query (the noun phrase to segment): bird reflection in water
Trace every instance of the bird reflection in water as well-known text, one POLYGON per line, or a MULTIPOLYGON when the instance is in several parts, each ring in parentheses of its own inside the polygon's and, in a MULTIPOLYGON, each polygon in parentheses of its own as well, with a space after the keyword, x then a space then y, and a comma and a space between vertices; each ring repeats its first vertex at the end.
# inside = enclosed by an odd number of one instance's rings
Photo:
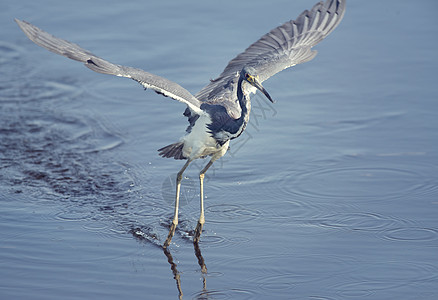
MULTIPOLYGON (((183 299, 183 294, 181 280, 181 273, 178 271, 177 266, 170 251, 167 247, 163 247, 159 244, 156 243, 157 239, 155 235, 150 233, 146 230, 143 230, 139 228, 131 229, 131 234, 138 240, 142 242, 148 242, 153 244, 163 249, 165 255, 169 264, 174 278, 176 282, 176 286, 179 294, 179 299, 183 299)), ((207 268, 199 246, 199 242, 193 242, 194 248, 194 252, 201 270, 202 278, 202 291, 199 293, 200 297, 199 299, 203 299, 209 293, 206 286, 206 282, 207 268)))
POLYGON ((179 299, 182 299, 183 295, 181 284, 181 277, 180 273, 177 269, 177 264, 174 262, 173 257, 169 250, 167 248, 163 248, 164 253, 166 256, 169 263, 170 264, 173 275, 176 282, 176 284, 179 294, 179 299))
MULTIPOLYGON (((206 285, 206 280, 207 270, 204 259, 202 255, 201 251, 197 242, 193 242, 194 247, 195 255, 198 261, 198 263, 201 269, 203 286, 200 295, 207 295, 208 293, 206 285)), ((176 282, 176 284, 179 294, 179 299, 182 299, 183 295, 181 283, 181 277, 180 273, 177 269, 177 266, 173 259, 173 257, 171 253, 168 249, 169 248, 163 247, 163 251, 166 256, 169 263, 176 282)))

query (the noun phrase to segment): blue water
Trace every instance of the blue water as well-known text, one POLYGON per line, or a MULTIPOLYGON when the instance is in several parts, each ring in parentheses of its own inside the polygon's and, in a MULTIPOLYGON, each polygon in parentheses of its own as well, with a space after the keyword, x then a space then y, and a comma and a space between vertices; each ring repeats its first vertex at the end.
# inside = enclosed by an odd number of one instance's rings
POLYGON ((184 178, 179 228, 167 252, 160 247, 166 237, 173 211, 174 177, 183 162, 158 157, 156 149, 178 140, 185 130, 184 105, 144 90, 136 82, 94 73, 77 63, 53 54, 32 44, 13 21, 14 17, 29 21, 53 34, 72 41, 113 62, 138 67, 175 81, 195 93, 221 72, 228 61, 269 30, 312 6, 314 1, 231 1, 187 3, 181 1, 73 2, 43 1, 1 1, 0 18, 0 299, 399 299, 438 299, 438 125, 437 78, 438 22, 435 16, 437 1, 349 1, 347 14, 339 27, 317 47, 319 55, 312 61, 280 73, 263 84, 277 102, 271 105, 258 95, 254 96, 251 120, 246 132, 231 144, 230 152, 210 169, 206 180, 206 224, 198 249, 190 240, 198 218, 198 172, 207 161, 199 160, 188 169, 184 178))

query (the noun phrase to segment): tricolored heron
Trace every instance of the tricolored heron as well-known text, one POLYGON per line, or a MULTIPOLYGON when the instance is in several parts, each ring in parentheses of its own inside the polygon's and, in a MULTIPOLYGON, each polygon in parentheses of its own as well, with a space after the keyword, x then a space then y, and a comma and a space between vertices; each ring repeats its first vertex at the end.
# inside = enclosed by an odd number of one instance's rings
POLYGON ((140 69, 113 64, 99 57, 75 44, 56 37, 25 21, 15 20, 27 36, 35 43, 55 53, 84 63, 86 67, 96 72, 130 78, 138 82, 146 88, 150 88, 158 93, 188 105, 184 113, 190 124, 185 135, 179 141, 158 150, 160 155, 164 157, 187 161, 177 175, 174 217, 164 247, 169 246, 178 222, 178 213, 181 182, 183 173, 193 160, 210 156, 210 160, 200 172, 200 215, 194 235, 194 243, 198 242, 205 222, 204 211, 204 192, 203 182, 205 173, 213 163, 227 152, 230 140, 237 138, 244 131, 249 119, 251 106, 250 94, 259 90, 273 103, 272 99, 261 83, 275 74, 292 66, 309 61, 315 57, 317 52, 311 49, 336 28, 345 13, 346 0, 328 0, 315 4, 311 10, 307 10, 300 14, 296 20, 289 21, 267 33, 236 57, 230 61, 222 73, 194 96, 180 85, 162 77, 152 74, 140 69))

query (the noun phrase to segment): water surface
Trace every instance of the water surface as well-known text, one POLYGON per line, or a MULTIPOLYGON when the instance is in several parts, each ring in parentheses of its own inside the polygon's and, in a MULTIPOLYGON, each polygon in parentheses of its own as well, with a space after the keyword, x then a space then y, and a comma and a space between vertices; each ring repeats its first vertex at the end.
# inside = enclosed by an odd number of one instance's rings
POLYGON ((206 226, 198 249, 190 241, 198 216, 198 173, 206 161, 198 160, 187 171, 183 186, 180 225, 168 252, 160 247, 167 235, 173 209, 174 176, 183 162, 160 158, 155 150, 179 139, 187 125, 183 105, 147 91, 131 81, 90 72, 80 64, 55 55, 30 43, 13 21, 14 17, 25 19, 58 36, 68 39, 115 63, 139 67, 176 81, 194 93, 223 70, 226 63, 267 31, 314 5, 308 1, 223 1, 216 3, 148 2, 59 2, 47 1, 3 1, 0 16, 0 270, 0 299, 11 299, 263 299, 435 299, 438 295, 438 188, 436 55, 438 27, 435 1, 349 1, 347 14, 339 27, 317 47, 319 54, 313 61, 280 73, 263 84, 277 102, 272 106, 259 96, 254 96, 251 120, 246 132, 232 144, 229 153, 206 174, 206 226))

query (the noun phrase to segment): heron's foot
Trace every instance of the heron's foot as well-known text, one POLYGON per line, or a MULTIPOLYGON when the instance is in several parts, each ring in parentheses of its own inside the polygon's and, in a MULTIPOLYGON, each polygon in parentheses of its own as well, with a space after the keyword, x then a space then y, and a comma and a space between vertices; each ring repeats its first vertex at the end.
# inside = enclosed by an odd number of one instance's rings
POLYGON ((193 240, 194 243, 198 243, 199 242, 203 227, 203 223, 201 223, 198 221, 197 227, 196 227, 193 240))
POLYGON ((168 236, 163 246, 163 248, 167 248, 171 242, 172 238, 174 235, 176 228, 177 224, 173 223, 172 222, 169 232, 168 236))

